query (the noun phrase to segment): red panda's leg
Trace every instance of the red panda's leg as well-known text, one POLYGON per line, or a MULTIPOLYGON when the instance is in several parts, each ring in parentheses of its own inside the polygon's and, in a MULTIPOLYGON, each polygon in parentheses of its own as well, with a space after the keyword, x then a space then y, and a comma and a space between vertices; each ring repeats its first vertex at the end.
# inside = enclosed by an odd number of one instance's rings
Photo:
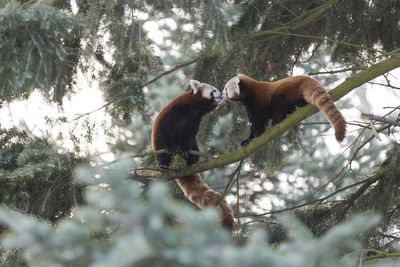
POLYGON ((248 145, 254 138, 259 136, 264 133, 266 125, 265 119, 260 121, 257 121, 252 123, 250 129, 250 133, 249 137, 241 142, 241 146, 243 147, 248 145))
POLYGON ((286 118, 287 116, 295 111, 296 107, 301 107, 306 105, 307 103, 303 98, 287 99, 287 97, 283 96, 277 96, 272 99, 272 125, 274 125, 280 122, 286 118))
POLYGON ((244 140, 242 140, 241 145, 243 147, 248 145, 255 136, 256 130, 256 110, 254 110, 254 107, 247 104, 246 107, 246 111, 251 125, 250 128, 250 132, 248 138, 244 140))
MULTIPOLYGON (((196 155, 192 154, 189 150, 189 154, 187 160, 187 165, 192 165, 198 162, 199 158, 199 155, 196 155)), ((196 140, 195 142, 191 149, 193 151, 199 151, 198 145, 196 140)))
POLYGON ((254 129, 254 125, 252 122, 250 129, 250 133, 248 138, 244 140, 243 139, 240 145, 241 145, 241 147, 247 146, 255 136, 254 135, 255 130, 254 129))
POLYGON ((241 146, 245 146, 249 143, 256 137, 260 136, 265 130, 266 125, 267 127, 267 122, 270 120, 271 116, 270 108, 267 106, 254 103, 254 101, 246 101, 242 103, 245 105, 248 118, 251 124, 249 137, 241 142, 241 146))
POLYGON ((159 153, 161 154, 157 154, 156 157, 157 167, 161 169, 165 169, 169 167, 171 163, 171 155, 168 153, 159 153))

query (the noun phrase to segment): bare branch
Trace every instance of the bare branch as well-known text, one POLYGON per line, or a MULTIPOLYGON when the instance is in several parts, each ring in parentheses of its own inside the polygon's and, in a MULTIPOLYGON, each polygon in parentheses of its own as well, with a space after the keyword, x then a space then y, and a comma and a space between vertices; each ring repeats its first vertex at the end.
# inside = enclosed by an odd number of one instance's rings
POLYGON ((54 1, 55 0, 37 0, 36 4, 37 2, 37 4, 48 5, 52 5, 54 1))
POLYGON ((349 68, 338 70, 329 71, 323 72, 310 72, 307 74, 311 76, 314 75, 328 74, 330 75, 334 74, 339 73, 350 71, 353 71, 365 69, 362 67, 351 67, 353 68, 349 68))
MULTIPOLYGON (((279 32, 283 31, 284 32, 295 31, 308 26, 313 23, 319 20, 324 14, 330 10, 337 0, 333 0, 325 3, 311 10, 305 12, 300 15, 295 17, 293 20, 286 24, 275 28, 270 30, 258 32, 250 36, 250 38, 254 38, 261 37, 265 35, 270 35, 271 31, 275 32, 279 32)), ((269 36, 270 39, 276 38, 276 36, 269 36)))
POLYGON ((235 182, 235 181, 239 179, 241 168, 242 168, 243 160, 241 160, 238 166, 235 170, 230 176, 230 180, 229 180, 221 197, 219 201, 218 202, 217 206, 219 206, 224 200, 227 195, 230 191, 230 190, 235 182), (236 174, 236 179, 235 177, 236 174))
POLYGON ((164 76, 165 76, 179 69, 192 64, 196 62, 202 58, 199 56, 194 58, 177 65, 169 70, 166 71, 160 74, 148 82, 143 85, 144 86, 142 87, 147 86, 153 83, 164 76))
POLYGON ((400 90, 400 87, 398 87, 394 86, 389 83, 385 84, 381 83, 371 82, 369 83, 373 85, 378 85, 392 88, 393 89, 400 90))
MULTIPOLYGON (((312 204, 319 203, 318 205, 323 202, 335 195, 346 190, 359 185, 363 185, 354 192, 355 193, 350 194, 348 198, 344 201, 346 205, 346 209, 350 207, 355 201, 368 187, 383 177, 383 175, 391 168, 387 167, 384 167, 371 176, 358 182, 352 184, 341 188, 324 197, 317 199, 301 204, 279 210, 271 211, 259 214, 242 214, 241 217, 249 217, 262 216, 272 214, 280 213, 292 210, 311 205, 312 204)), ((337 205, 344 204, 341 203, 337 205)))
MULTIPOLYGON (((378 134, 376 129, 373 123, 372 119, 368 118, 366 119, 369 119, 370 125, 373 133, 376 138, 380 141, 382 141, 378 134)), ((363 113, 361 117, 364 118, 363 113)))
POLYGON ((400 127, 400 121, 394 121, 387 119, 386 118, 377 116, 372 114, 368 114, 362 113, 361 116, 361 118, 368 119, 366 118, 373 120, 389 124, 390 125, 400 127))
POLYGON ((353 47, 360 49, 376 52, 382 53, 384 53, 380 51, 373 48, 361 45, 351 43, 343 41, 339 41, 334 39, 318 36, 305 35, 301 34, 292 33, 288 32, 284 32, 272 30, 266 30, 268 31, 259 32, 254 34, 249 38, 254 38, 259 37, 265 35, 284 35, 303 38, 314 39, 338 44, 353 47))

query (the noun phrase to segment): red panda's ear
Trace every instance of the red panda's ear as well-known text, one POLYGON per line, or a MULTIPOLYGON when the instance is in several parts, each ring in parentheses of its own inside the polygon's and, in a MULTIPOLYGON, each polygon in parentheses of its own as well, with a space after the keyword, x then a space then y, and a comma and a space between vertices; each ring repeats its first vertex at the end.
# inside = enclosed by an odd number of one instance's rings
POLYGON ((240 89, 239 82, 240 84, 240 80, 237 76, 235 77, 234 77, 226 83, 223 94, 228 98, 226 99, 232 99, 236 96, 234 95, 239 96, 240 94, 240 89))
POLYGON ((196 94, 201 87, 202 85, 202 83, 196 80, 190 80, 189 82, 192 90, 194 95, 195 94, 196 94))

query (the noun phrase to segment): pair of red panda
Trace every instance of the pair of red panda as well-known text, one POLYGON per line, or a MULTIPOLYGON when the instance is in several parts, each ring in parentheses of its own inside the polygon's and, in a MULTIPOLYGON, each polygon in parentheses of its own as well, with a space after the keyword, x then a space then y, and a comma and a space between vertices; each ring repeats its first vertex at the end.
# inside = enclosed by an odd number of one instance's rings
MULTIPOLYGON (((162 110, 156 119, 152 131, 152 145, 154 150, 165 149, 166 153, 156 154, 156 160, 158 168, 169 168, 173 154, 180 154, 186 159, 188 165, 195 164, 199 159, 197 155, 192 155, 190 151, 198 151, 196 136, 203 116, 215 110, 217 106, 226 100, 233 101, 238 101, 245 105, 247 113, 251 126, 249 137, 241 143, 242 146, 246 145, 254 138, 262 134, 272 119, 272 125, 280 122, 298 106, 304 106, 309 102, 321 110, 335 129, 335 136, 338 142, 342 142, 346 134, 346 121, 336 106, 328 93, 317 80, 304 75, 291 77, 274 82, 267 82, 257 81, 245 75, 238 75, 227 82, 224 89, 221 93, 213 86, 193 80, 190 81, 191 90, 176 98, 162 110)), ((222 195, 204 183, 199 173, 175 179, 189 200, 200 208, 215 206, 222 195)), ((225 200, 219 205, 220 213, 220 225, 231 230, 234 226, 234 217, 231 209, 225 200)))

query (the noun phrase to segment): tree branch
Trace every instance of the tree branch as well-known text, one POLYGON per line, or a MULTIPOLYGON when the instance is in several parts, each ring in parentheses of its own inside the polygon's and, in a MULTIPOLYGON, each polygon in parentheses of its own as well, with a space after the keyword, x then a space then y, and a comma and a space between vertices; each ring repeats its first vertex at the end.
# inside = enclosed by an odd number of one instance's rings
MULTIPOLYGON (((255 38, 269 34, 273 32, 279 32, 284 31, 282 32, 294 31, 298 30, 318 21, 327 11, 331 9, 332 5, 338 1, 336 0, 331 0, 326 3, 319 6, 311 10, 307 11, 293 19, 293 20, 283 26, 277 27, 273 29, 259 32, 252 34, 249 38, 255 38)), ((268 38, 276 38, 276 36, 272 36, 268 38)))
POLYGON ((387 84, 372 82, 370 82, 370 84, 375 85, 383 86, 392 88, 393 89, 400 90, 400 87, 394 86, 389 83, 387 84))
POLYGON ((315 75, 327 74, 331 75, 333 74, 345 72, 349 71, 353 71, 365 69, 362 67, 352 67, 350 68, 343 69, 337 70, 328 71, 322 72, 312 72, 306 73, 310 76, 315 75))
MULTIPOLYGON (((268 129, 260 136, 252 140, 248 146, 239 149, 233 152, 221 155, 213 160, 201 162, 180 170, 171 170, 163 171, 162 177, 166 180, 171 180, 178 177, 182 177, 231 164, 246 158, 262 147, 276 137, 283 134, 289 129, 301 122, 303 120, 319 111, 314 105, 308 105, 298 109, 283 121, 268 129)), ((332 98, 335 102, 356 88, 400 66, 400 56, 394 56, 369 67, 347 79, 342 83, 330 92, 332 98)))
POLYGON ((37 4, 48 5, 52 5, 54 1, 55 0, 37 0, 36 4, 37 2, 37 4))
MULTIPOLYGON (((201 59, 203 57, 199 56, 198 56, 194 58, 174 66, 174 67, 160 74, 154 78, 142 85, 141 88, 143 88, 153 83, 163 77, 179 69, 192 64, 201 59)), ((122 97, 119 97, 121 98, 106 103, 98 108, 88 112, 80 114, 75 115, 77 116, 71 121, 75 121, 85 116, 87 116, 93 113, 105 108, 118 101, 124 100, 128 97, 126 96, 122 97)))
POLYGON ((333 39, 324 37, 307 35, 291 33, 289 32, 285 32, 270 30, 266 30, 268 31, 259 32, 250 36, 250 38, 256 38, 265 35, 269 35, 273 34, 278 35, 284 35, 303 38, 313 39, 330 42, 357 48, 375 52, 383 53, 380 51, 369 47, 351 43, 350 42, 340 41, 333 39))
POLYGON ((194 63, 200 59, 201 59, 201 56, 199 56, 194 58, 190 60, 189 60, 177 65, 174 67, 160 74, 148 82, 143 85, 143 87, 144 87, 153 83, 164 76, 165 76, 183 67, 190 65, 194 63))
POLYGON ((356 191, 349 195, 347 199, 343 200, 344 201, 338 204, 337 203, 337 207, 341 207, 346 204, 346 208, 353 204, 357 198, 361 196, 364 191, 368 189, 370 185, 371 185, 377 181, 382 178, 385 173, 391 169, 388 167, 384 167, 378 171, 373 175, 367 178, 344 187, 340 188, 333 192, 323 197, 290 207, 278 210, 273 210, 258 214, 241 214, 242 217, 252 217, 263 216, 271 214, 275 214, 293 210, 300 208, 317 203, 319 205, 323 202, 337 194, 356 186, 361 185, 356 191))
POLYGON ((362 113, 361 116, 362 118, 366 118, 377 121, 381 122, 394 126, 400 127, 400 121, 394 121, 381 117, 372 114, 368 114, 362 113))
POLYGON ((268 40, 275 39, 280 35, 284 35, 297 37, 304 38, 315 39, 339 44, 366 50, 386 54, 378 50, 373 48, 347 42, 319 36, 315 36, 298 34, 293 33, 312 24, 317 22, 323 15, 331 9, 331 7, 337 3, 337 0, 330 0, 323 4, 298 16, 294 19, 285 25, 268 30, 262 31, 257 32, 250 35, 249 38, 250 39, 266 38, 268 40))

